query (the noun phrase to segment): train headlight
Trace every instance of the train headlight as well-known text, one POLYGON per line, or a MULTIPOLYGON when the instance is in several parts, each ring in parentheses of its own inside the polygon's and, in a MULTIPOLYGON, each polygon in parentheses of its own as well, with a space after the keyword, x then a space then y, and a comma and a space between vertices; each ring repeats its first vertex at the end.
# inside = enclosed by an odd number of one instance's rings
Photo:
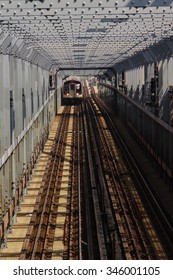
POLYGON ((77 93, 76 95, 78 96, 80 94, 77 93))
POLYGON ((67 93, 67 96, 69 96, 69 93, 67 93))

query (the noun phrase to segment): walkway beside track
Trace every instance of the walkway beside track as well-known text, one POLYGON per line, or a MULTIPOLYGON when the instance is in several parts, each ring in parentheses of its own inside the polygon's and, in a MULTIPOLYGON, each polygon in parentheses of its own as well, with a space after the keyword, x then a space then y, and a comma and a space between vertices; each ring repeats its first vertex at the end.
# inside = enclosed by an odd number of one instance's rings
MULTIPOLYGON (((40 155, 28 187, 27 192, 24 196, 22 201, 19 207, 19 210, 17 214, 15 223, 12 226, 11 232, 7 234, 6 244, 4 244, 4 248, 0 249, 0 260, 18 260, 22 249, 24 239, 26 235, 27 231, 31 218, 36 200, 37 195, 41 186, 42 178, 46 168, 48 159, 53 145, 59 121, 58 122, 59 117, 57 116, 54 121, 51 128, 48 139, 46 143, 43 151, 40 155)), ((57 247, 62 248, 62 241, 60 240, 54 245, 57 247)), ((62 105, 58 111, 58 115, 62 113, 64 107, 62 105)), ((61 204, 66 203, 63 200, 63 193, 60 194, 61 200, 61 204)), ((57 239, 59 234, 56 234, 57 239)), ((63 212, 63 205, 62 210, 63 212)))

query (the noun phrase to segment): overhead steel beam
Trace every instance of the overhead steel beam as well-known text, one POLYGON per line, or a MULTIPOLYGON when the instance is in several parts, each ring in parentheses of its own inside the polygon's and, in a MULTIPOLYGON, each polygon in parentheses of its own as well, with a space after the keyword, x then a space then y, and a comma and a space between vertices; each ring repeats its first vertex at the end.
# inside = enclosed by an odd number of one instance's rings
POLYGON ((106 70, 110 67, 75 67, 71 68, 73 67, 67 67, 69 68, 63 67, 65 68, 59 68, 59 71, 63 70, 61 71, 70 70, 106 70))

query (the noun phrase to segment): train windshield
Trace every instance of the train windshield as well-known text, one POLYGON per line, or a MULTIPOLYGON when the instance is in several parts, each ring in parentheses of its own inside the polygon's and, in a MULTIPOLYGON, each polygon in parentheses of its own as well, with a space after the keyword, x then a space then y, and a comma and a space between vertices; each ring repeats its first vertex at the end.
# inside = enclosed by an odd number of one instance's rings
POLYGON ((70 85, 71 90, 75 91, 73 90, 75 90, 75 85, 76 84, 72 83, 70 85))
POLYGON ((76 90, 79 91, 80 91, 80 83, 77 83, 76 86, 76 90))
POLYGON ((68 92, 69 90, 69 85, 68 84, 64 84, 64 93, 68 92))

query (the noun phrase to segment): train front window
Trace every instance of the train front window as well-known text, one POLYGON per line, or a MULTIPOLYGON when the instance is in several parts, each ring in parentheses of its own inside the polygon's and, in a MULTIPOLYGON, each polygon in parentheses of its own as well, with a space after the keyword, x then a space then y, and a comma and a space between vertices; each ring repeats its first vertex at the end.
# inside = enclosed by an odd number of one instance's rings
POLYGON ((70 84, 70 87, 73 92, 75 89, 75 84, 73 83, 74 84, 70 84))
POLYGON ((77 92, 80 92, 80 84, 78 84, 80 83, 76 84, 76 88, 77 92))
POLYGON ((64 94, 68 93, 69 91, 69 85, 67 84, 65 85, 64 86, 64 94))

